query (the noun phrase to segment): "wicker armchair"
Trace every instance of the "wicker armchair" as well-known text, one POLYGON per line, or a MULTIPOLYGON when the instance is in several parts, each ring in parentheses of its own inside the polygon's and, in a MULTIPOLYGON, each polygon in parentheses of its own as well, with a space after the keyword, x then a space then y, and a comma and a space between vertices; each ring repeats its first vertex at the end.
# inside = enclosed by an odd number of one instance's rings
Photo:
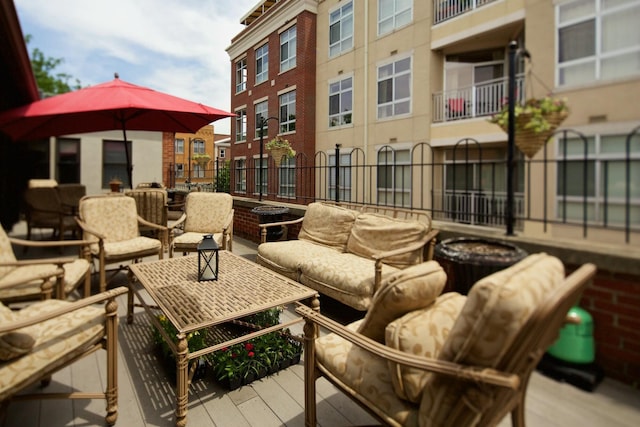
POLYGON ((128 291, 125 286, 73 302, 57 300, 49 300, 35 303, 15 312, 0 303, 0 419, 14 398, 25 399, 43 399, 48 398, 67 399, 89 399, 102 398, 106 400, 106 423, 111 426, 116 422, 118 390, 117 385, 118 329, 117 304, 114 298, 128 291), (53 373, 100 349, 106 349, 106 386, 104 390, 96 393, 82 392, 47 393, 40 390, 24 391, 29 387, 40 382, 42 386, 48 385, 53 373), (103 308, 94 304, 104 302, 103 308))
MULTIPOLYGON (((135 200, 120 193, 110 193, 102 195, 86 196, 80 200, 78 222, 84 233, 84 239, 91 241, 90 250, 91 257, 99 262, 99 280, 100 292, 104 292, 107 286, 106 265, 123 261, 131 261, 136 262, 145 256, 158 256, 161 260, 163 256, 163 241, 167 241, 165 237, 158 239, 141 236, 139 226, 145 226, 159 231, 162 235, 166 237, 167 228, 144 220, 138 214, 135 200)), ((123 267, 116 269, 117 274, 123 267)))
POLYGON ((65 299, 82 284, 84 284, 84 297, 90 296, 91 265, 87 258, 88 241, 36 242, 8 237, 4 230, 0 228, 0 301, 7 303, 47 299, 53 296, 60 299, 65 299), (78 257, 36 259, 30 260, 17 260, 13 250, 12 244, 17 246, 43 248, 69 246, 80 246, 80 253, 78 257))
POLYGON ((60 195, 56 187, 40 186, 42 187, 30 187, 24 192, 25 214, 27 225, 27 239, 31 240, 32 230, 36 228, 53 229, 53 238, 58 237, 59 240, 63 240, 64 236, 67 231, 77 231, 77 226, 73 213, 66 209, 61 200, 60 195))
POLYGON ((232 196, 226 193, 190 192, 186 198, 184 214, 170 227, 169 257, 173 257, 173 251, 184 252, 195 252, 204 234, 212 234, 221 249, 232 250, 233 234, 233 223, 234 213, 232 196))
POLYGON ((384 281, 364 319, 344 327, 304 305, 296 309, 305 319, 305 402, 306 426, 316 425, 315 383, 318 376, 325 377, 386 425, 481 426, 494 426, 510 413, 513 426, 524 426, 524 403, 529 377, 547 348, 554 342, 570 308, 575 304, 596 270, 593 264, 585 264, 565 279, 563 265, 558 259, 544 254, 535 254, 506 269, 478 281, 466 297, 454 292, 440 294, 447 277, 435 261, 400 271, 400 275, 384 281), (317 339, 320 326, 330 332, 317 339), (413 270, 421 270, 418 274, 408 274, 413 270))

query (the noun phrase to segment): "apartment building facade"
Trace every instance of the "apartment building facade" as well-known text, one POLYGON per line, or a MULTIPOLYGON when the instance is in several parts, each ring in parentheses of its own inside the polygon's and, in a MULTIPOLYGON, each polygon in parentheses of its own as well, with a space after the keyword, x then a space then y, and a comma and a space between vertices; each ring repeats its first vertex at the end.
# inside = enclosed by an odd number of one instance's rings
MULTIPOLYGON (((515 212, 522 217, 558 219, 554 225, 538 220, 520 221, 518 231, 524 235, 572 238, 583 232, 571 222, 616 225, 591 235, 604 242, 640 244, 637 231, 640 224, 640 191, 630 183, 640 179, 639 111, 631 101, 640 94, 640 32, 630 21, 640 13, 640 5, 635 1, 571 0, 553 2, 536 0, 443 0, 424 1, 378 0, 374 2, 327 0, 318 2, 317 63, 316 150, 334 154, 336 142, 340 144, 340 166, 350 167, 356 159, 355 151, 379 172, 358 177, 356 167, 341 185, 348 189, 353 181, 368 181, 362 202, 434 209, 434 218, 448 221, 461 219, 461 209, 497 209, 501 214, 506 198, 508 134, 487 120, 502 109, 508 97, 510 42, 518 43, 514 64, 516 102, 550 95, 568 100, 570 114, 560 129, 568 130, 563 141, 550 140, 532 160, 515 151, 515 212), (426 174, 412 173, 407 165, 433 165, 426 174), (560 156, 567 161, 545 169, 540 162, 560 156), (630 141, 629 175, 625 175, 626 139, 630 141), (625 199, 623 188, 632 189, 625 199)), ((463 222, 484 225, 478 214, 463 222)))
POLYGON ((240 20, 247 27, 234 38, 227 50, 232 63, 231 107, 237 116, 232 123, 230 147, 231 157, 231 194, 252 197, 256 196, 295 202, 313 195, 313 185, 301 188, 301 170, 313 160, 315 146, 316 24, 317 1, 313 0, 262 1, 240 20), (278 167, 263 145, 277 136, 287 140, 296 152, 296 157, 287 160, 278 167))

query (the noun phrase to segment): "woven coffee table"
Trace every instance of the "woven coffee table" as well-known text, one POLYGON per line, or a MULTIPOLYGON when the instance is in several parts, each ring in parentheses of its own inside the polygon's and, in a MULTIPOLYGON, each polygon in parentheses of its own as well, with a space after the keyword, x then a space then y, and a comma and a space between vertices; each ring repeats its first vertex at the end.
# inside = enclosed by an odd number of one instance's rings
POLYGON ((223 330, 224 324, 242 317, 274 308, 307 300, 311 307, 319 310, 318 293, 313 290, 244 258, 227 251, 220 251, 219 280, 199 282, 197 278, 197 256, 193 255, 131 265, 131 271, 153 302, 149 301, 138 286, 132 284, 129 289, 127 315, 127 323, 133 322, 134 295, 149 316, 151 321, 163 335, 176 358, 177 377, 176 386, 176 426, 186 426, 190 361, 225 347, 302 322, 299 318, 268 328, 248 332, 240 336, 225 336, 224 342, 215 341, 208 348, 189 353, 186 336, 193 331, 218 327, 223 330), (178 331, 176 344, 167 336, 156 317, 161 311, 178 331))

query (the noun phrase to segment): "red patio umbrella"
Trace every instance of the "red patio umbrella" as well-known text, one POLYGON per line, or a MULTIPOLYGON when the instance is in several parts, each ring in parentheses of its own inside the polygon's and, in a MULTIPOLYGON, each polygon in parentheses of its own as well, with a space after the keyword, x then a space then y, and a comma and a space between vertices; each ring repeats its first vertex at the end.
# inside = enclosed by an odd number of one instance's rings
MULTIPOLYGON (((0 130, 15 141, 30 140, 47 137, 118 129, 122 129, 125 143, 127 130, 162 131, 193 133, 208 124, 222 118, 235 116, 231 113, 120 80, 117 73, 114 80, 41 100, 0 113, 0 130)), ((131 185, 131 161, 128 150, 125 149, 129 181, 131 185)))

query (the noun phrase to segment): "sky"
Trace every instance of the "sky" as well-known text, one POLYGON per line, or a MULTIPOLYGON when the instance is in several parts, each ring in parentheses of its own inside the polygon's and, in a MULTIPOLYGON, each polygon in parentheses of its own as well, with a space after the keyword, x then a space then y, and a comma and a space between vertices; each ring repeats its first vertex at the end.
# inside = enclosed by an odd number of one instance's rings
MULTIPOLYGON (((30 54, 34 48, 40 49, 46 58, 60 58, 64 62, 53 71, 71 75, 70 84, 75 84, 75 78, 84 87, 112 80, 116 71, 122 80, 221 109, 230 111, 230 88, 231 66, 230 59, 225 49, 231 44, 231 39, 244 29, 239 20, 257 4, 258 0, 21 0, 14 0, 23 34, 33 36, 27 48, 30 54)), ((215 133, 230 134, 230 118, 214 122, 215 133)))

